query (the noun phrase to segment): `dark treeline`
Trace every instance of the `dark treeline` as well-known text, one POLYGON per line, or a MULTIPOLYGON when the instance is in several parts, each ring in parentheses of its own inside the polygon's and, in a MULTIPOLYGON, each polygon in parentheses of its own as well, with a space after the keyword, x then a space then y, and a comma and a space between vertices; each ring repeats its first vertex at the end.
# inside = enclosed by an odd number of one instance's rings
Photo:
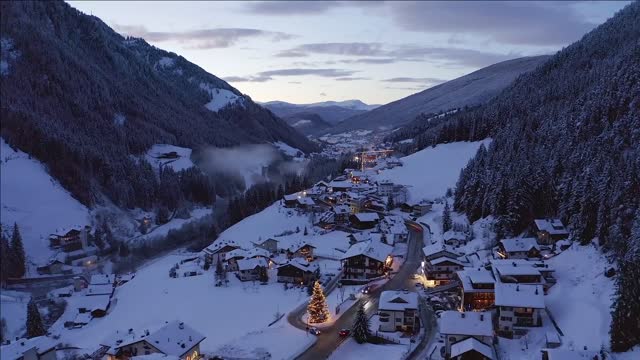
MULTIPOLYGON (((160 184, 150 165, 138 159, 154 144, 172 144, 197 149, 207 146, 227 147, 241 144, 271 142, 281 140, 304 151, 314 150, 315 146, 271 113, 245 97, 236 104, 213 113, 204 106, 211 98, 206 88, 224 89, 241 96, 237 90, 178 55, 155 48, 143 40, 122 37, 97 18, 83 14, 62 1, 40 2, 1 2, 0 20, 2 39, 2 59, 8 66, 3 69, 0 90, 1 135, 10 145, 27 153, 44 163, 51 174, 83 204, 91 206, 104 194, 117 206, 149 208, 156 201, 162 206, 170 206, 166 198, 155 198, 169 182, 176 183, 169 174, 164 185, 160 184), (158 61, 166 57, 174 60, 172 67, 159 66, 158 61)), ((191 173, 179 175, 179 186, 186 197, 207 198, 211 189, 202 189, 207 180, 191 173)))

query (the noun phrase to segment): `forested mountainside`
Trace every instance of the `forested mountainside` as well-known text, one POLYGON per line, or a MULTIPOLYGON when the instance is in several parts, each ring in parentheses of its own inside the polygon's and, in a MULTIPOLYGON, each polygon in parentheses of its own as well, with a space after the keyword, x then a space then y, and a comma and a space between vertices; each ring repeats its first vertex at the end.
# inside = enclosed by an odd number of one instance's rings
POLYGON ((284 121, 298 131, 306 135, 320 135, 328 130, 332 125, 323 119, 318 113, 304 111, 281 117, 284 121))
POLYGON ((640 3, 634 2, 577 42, 559 52, 534 71, 524 75, 488 104, 455 113, 434 121, 427 121, 422 133, 416 134, 413 146, 418 147, 443 142, 489 137, 494 138, 488 149, 482 147, 461 174, 455 191, 455 209, 467 214, 472 221, 490 215, 496 216, 498 235, 518 235, 537 217, 558 216, 571 227, 574 238, 586 244, 595 238, 618 260, 619 272, 617 287, 619 296, 613 309, 612 350, 623 351, 640 342, 640 302, 640 203, 640 3))
MULTIPOLYGON (((1 2, 2 67, 1 72, 1 135, 8 143, 34 156, 47 165, 50 172, 84 204, 91 205, 99 192, 107 195, 119 206, 145 206, 151 204, 162 187, 156 180, 151 166, 139 157, 154 144, 164 143, 197 149, 209 145, 223 147, 247 143, 284 142, 303 151, 313 151, 315 146, 283 121, 223 81, 177 55, 151 46, 141 39, 122 37, 97 18, 83 14, 62 1, 47 2, 1 2)), ((194 173, 197 183, 207 183, 200 174, 194 173)), ((177 187, 184 177, 177 177, 177 187)))
POLYGON ((377 130, 381 129, 392 130, 408 123, 423 113, 436 113, 462 107, 483 104, 498 94, 521 74, 532 70, 549 58, 548 56, 536 56, 510 60, 494 64, 458 78, 379 107, 368 112, 351 117, 334 127, 330 132, 337 133, 360 129, 377 130))

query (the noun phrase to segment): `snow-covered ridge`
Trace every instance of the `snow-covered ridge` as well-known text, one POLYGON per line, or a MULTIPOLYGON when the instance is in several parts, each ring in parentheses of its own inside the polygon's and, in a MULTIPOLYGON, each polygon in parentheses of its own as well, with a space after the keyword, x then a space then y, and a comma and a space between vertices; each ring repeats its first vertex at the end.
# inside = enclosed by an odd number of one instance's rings
POLYGON ((14 151, 4 140, 0 139, 1 150, 0 179, 1 221, 4 229, 9 229, 15 222, 19 226, 30 265, 45 263, 54 254, 49 247, 49 235, 60 229, 68 229, 89 224, 89 209, 80 203, 52 177, 48 173, 45 167, 39 162, 22 151, 14 151))
POLYGON ((229 90, 217 88, 207 83, 200 83, 200 88, 206 91, 211 95, 211 100, 204 106, 211 111, 217 111, 229 105, 233 104, 238 103, 242 104, 241 100, 244 98, 235 94, 229 90))

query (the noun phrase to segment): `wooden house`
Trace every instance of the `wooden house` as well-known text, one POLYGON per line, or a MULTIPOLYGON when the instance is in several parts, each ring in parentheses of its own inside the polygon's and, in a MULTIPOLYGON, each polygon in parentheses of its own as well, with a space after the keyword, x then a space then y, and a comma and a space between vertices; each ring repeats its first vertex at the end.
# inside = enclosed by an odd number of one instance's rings
POLYGON ((317 265, 312 264, 300 259, 294 259, 277 267, 277 281, 296 284, 307 284, 317 279, 317 265))
POLYGON ((469 311, 472 310, 482 310, 493 306, 495 299, 495 285, 496 281, 492 272, 481 267, 477 268, 466 268, 456 273, 460 285, 461 297, 461 309, 469 311))
POLYGON ((392 263, 392 259, 391 255, 393 247, 374 239, 367 241, 359 242, 351 246, 342 258, 342 262, 344 270, 344 279, 367 279, 379 277, 385 275, 392 263))

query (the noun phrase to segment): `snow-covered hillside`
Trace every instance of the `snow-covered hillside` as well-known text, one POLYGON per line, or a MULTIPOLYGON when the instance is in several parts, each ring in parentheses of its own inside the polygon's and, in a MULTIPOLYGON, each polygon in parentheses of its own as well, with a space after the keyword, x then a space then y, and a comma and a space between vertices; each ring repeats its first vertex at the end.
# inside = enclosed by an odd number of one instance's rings
POLYGON ((211 100, 204 106, 208 109, 212 111, 217 111, 226 106, 230 104, 236 103, 241 97, 233 93, 232 91, 224 89, 216 88, 208 84, 200 84, 200 88, 208 92, 211 96, 211 100))
POLYGON ((474 155, 483 142, 487 147, 491 140, 487 139, 482 141, 472 142, 461 142, 439 145, 422 150, 406 157, 402 158, 403 166, 384 171, 379 176, 380 180, 387 179, 399 184, 404 184, 409 186, 410 201, 419 201, 423 199, 432 199, 444 195, 448 187, 454 187, 461 170, 474 155))
POLYGON ((190 157, 191 157, 192 149, 166 144, 154 144, 147 153, 145 157, 148 162, 157 169, 161 166, 170 166, 173 170, 178 171, 195 166, 190 157), (175 152, 175 156, 171 153, 175 152))
POLYGON ((41 264, 49 259, 53 254, 49 246, 48 236, 58 230, 89 224, 89 210, 75 199, 54 179, 47 172, 42 164, 21 151, 14 151, 4 140, 0 138, 1 150, 0 190, 1 200, 1 219, 4 230, 9 230, 14 223, 18 223, 23 239, 26 253, 32 270, 34 264, 41 264))

